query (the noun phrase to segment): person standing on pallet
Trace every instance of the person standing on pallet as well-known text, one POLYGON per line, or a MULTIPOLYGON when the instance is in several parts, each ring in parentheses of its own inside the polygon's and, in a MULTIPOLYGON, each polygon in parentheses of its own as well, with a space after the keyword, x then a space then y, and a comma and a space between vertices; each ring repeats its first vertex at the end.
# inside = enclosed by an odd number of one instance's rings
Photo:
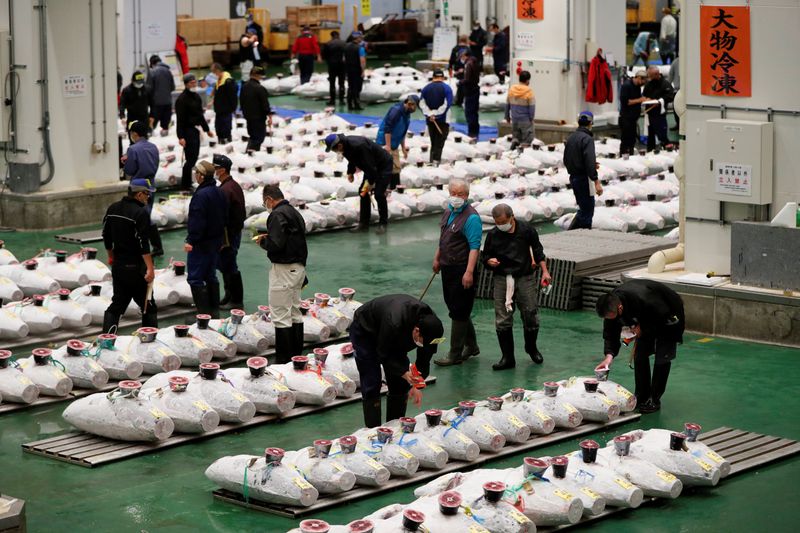
POLYGON ((175 108, 177 125, 176 130, 179 142, 183 149, 184 159, 181 182, 181 189, 185 191, 192 191, 192 172, 199 156, 200 144, 200 127, 210 137, 214 137, 214 133, 210 131, 208 124, 204 116, 203 106, 201 97, 195 91, 198 84, 196 77, 191 73, 185 75, 183 79, 185 88, 176 101, 175 108))
POLYGON ((469 196, 469 183, 461 179, 451 179, 448 185, 449 195, 449 204, 440 221, 440 241, 433 260, 433 272, 441 273, 444 299, 451 319, 450 351, 444 358, 433 360, 436 365, 443 366, 457 365, 480 353, 471 316, 475 295, 475 284, 474 275, 478 260, 482 236, 482 225, 479 214, 468 202, 469 196))
POLYGON ((603 194, 603 188, 598 178, 594 140, 592 132, 593 114, 588 111, 582 111, 578 118, 578 128, 566 139, 563 159, 563 163, 569 174, 570 184, 578 206, 578 210, 571 223, 569 229, 591 229, 595 204, 594 193, 599 196, 603 194))
POLYGON ((420 95, 419 107, 426 117, 427 127, 431 143, 430 154, 430 163, 437 164, 441 162, 442 151, 449 132, 449 125, 447 121, 447 113, 453 103, 453 93, 451 88, 444 78, 444 72, 440 69, 434 69, 432 76, 432 81, 423 88, 420 95))
POLYGON ((419 104, 419 95, 408 95, 404 101, 393 105, 382 120, 377 133, 376 142, 383 147, 392 157, 393 165, 389 187, 389 190, 394 190, 400 183, 401 162, 399 152, 401 147, 405 157, 409 156, 405 141, 412 114, 416 111, 419 104))
POLYGON ((531 224, 516 219, 509 205, 502 203, 496 205, 491 212, 496 226, 487 234, 483 254, 485 266, 493 271, 493 292, 496 332, 502 355, 502 359, 491 367, 495 370, 515 368, 513 325, 513 314, 515 307, 519 309, 523 324, 525 350, 535 364, 543 363, 543 357, 537 346, 539 331, 538 301, 538 290, 534 274, 536 267, 541 268, 541 283, 543 287, 550 283, 551 277, 546 264, 546 257, 537 232, 531 224))
POLYGON ((314 70, 314 60, 321 61, 320 47, 317 39, 308 26, 303 26, 301 34, 295 41, 291 50, 291 59, 297 58, 300 72, 300 84, 304 84, 309 82, 314 70))
POLYGON ((365 303, 355 312, 349 333, 359 374, 365 426, 371 428, 381 425, 381 368, 383 368, 388 389, 387 398, 386 422, 405 416, 409 396, 417 407, 421 404, 425 378, 429 375, 430 359, 436 352, 437 346, 444 341, 442 323, 431 308, 417 298, 402 294, 393 294, 379 297, 365 303), (407 354, 416 348, 417 354, 415 364, 412 368, 407 354))
POLYGON ((246 151, 259 151, 267 133, 267 124, 272 127, 272 114, 267 91, 260 83, 264 75, 264 69, 258 66, 253 68, 250 74, 250 78, 242 87, 239 99, 242 113, 246 121, 249 138, 246 151))
POLYGON ((225 239, 219 255, 218 270, 222 273, 224 290, 224 296, 220 302, 220 308, 244 309, 243 298, 244 294, 242 276, 237 264, 237 259, 241 241, 241 235, 246 217, 245 199, 241 186, 233 178, 230 173, 233 161, 224 154, 214 154, 212 161, 219 184, 219 188, 223 193, 226 199, 228 216, 225 231, 225 239))
POLYGON ((352 41, 346 44, 344 51, 344 55, 345 69, 347 77, 347 100, 348 110, 363 110, 360 101, 360 97, 363 81, 363 74, 366 67, 366 51, 362 45, 363 37, 362 32, 353 32, 352 36, 352 41))
POLYGON ((635 393, 640 412, 645 414, 659 411, 661 404, 661 398, 665 392, 672 361, 677 355, 677 344, 682 344, 685 325, 685 313, 682 299, 674 290, 657 281, 640 279, 635 279, 626 282, 597 299, 596 313, 604 319, 603 336, 605 357, 595 370, 608 370, 619 352, 622 342, 634 341, 631 357, 635 374, 635 393), (654 365, 651 379, 649 357, 655 353, 654 365))
POLYGON ((211 71, 217 79, 213 93, 213 108, 215 112, 215 129, 218 140, 220 144, 226 144, 232 142, 232 128, 233 116, 238 105, 238 90, 236 82, 227 71, 226 72, 218 62, 211 65, 211 71))
POLYGON ((338 31, 331 31, 331 40, 322 47, 322 55, 328 67, 329 90, 330 99, 325 103, 328 105, 335 105, 336 101, 336 85, 338 79, 339 95, 339 104, 345 104, 345 70, 344 57, 345 43, 340 39, 340 35, 338 31))
POLYGON ((274 362, 279 364, 288 363, 293 355, 302 355, 304 330, 300 304, 301 289, 307 283, 306 266, 308 255, 305 231, 305 223, 299 212, 286 201, 282 192, 277 185, 266 185, 263 190, 263 198, 264 206, 270 214, 267 220, 267 233, 258 235, 256 241, 262 249, 266 250, 272 265, 269 274, 269 296, 270 316, 275 328, 276 335, 275 358, 274 362))
MULTIPOLYGON (((132 121, 128 127, 130 144, 126 153, 122 158, 124 176, 129 180, 138 179, 146 179, 151 183, 155 183, 155 175, 159 167, 159 149, 148 138, 149 128, 145 117, 144 121, 132 121)), ((157 226, 151 222, 149 237, 152 249, 152 257, 163 256, 163 246, 157 226)), ((148 213, 151 213, 154 200, 154 192, 148 196, 147 209, 148 213)))

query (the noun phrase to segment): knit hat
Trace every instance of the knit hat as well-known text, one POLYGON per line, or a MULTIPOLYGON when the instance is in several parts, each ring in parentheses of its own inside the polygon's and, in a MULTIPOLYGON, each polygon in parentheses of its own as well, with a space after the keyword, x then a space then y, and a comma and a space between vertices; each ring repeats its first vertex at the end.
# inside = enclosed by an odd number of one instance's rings
POLYGON ((199 162, 194 166, 194 171, 199 173, 205 177, 213 176, 215 170, 213 164, 205 160, 199 162))

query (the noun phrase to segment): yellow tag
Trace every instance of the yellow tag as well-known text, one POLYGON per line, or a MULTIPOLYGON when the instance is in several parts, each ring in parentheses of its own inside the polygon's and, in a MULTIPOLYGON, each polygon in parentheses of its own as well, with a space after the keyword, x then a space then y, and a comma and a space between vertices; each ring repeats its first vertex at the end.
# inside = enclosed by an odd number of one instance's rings
POLYGON ((550 418, 548 415, 540 410, 536 410, 535 413, 538 418, 543 422, 549 420, 550 418))
POLYGON ((334 376, 342 383, 346 383, 351 380, 349 380, 348 376, 347 376, 341 372, 337 371, 338 372, 334 372, 334 376))
POLYGON ((616 389, 616 392, 621 395, 627 399, 630 399, 633 395, 633 394, 623 387, 619 385, 618 385, 616 389))
POLYGON ((607 405, 611 406, 615 405, 615 402, 611 400, 604 396, 601 397, 601 398, 603 402, 607 405))
POLYGON ((518 428, 522 428, 526 425, 514 415, 510 415, 508 418, 509 422, 513 425, 518 428))
POLYGON ((130 362, 130 358, 127 356, 123 354, 120 354, 120 359, 125 363, 126 363, 130 362))
POLYGON ((466 444, 470 444, 471 442, 471 440, 467 437, 461 433, 459 432, 460 433, 455 433, 459 440, 466 444))
POLYGON ((302 490, 310 489, 311 485, 301 477, 295 477, 294 479, 294 483, 302 490))
POLYGON ((32 385, 33 383, 29 378, 21 373, 17 373, 16 376, 17 380, 24 385, 29 386, 27 385, 32 385))
POLYGON ((150 409, 150 413, 156 418, 166 418, 166 414, 157 408, 150 409))
POLYGON ((489 531, 482 526, 481 526, 477 524, 474 524, 469 527, 468 533, 489 533, 489 531))
POLYGON ((326 386, 331 385, 329 384, 331 383, 321 376, 317 375, 317 379, 319 383, 326 386))
POLYGON ((702 460, 698 458, 699 459, 695 459, 695 461, 704 471, 709 472, 711 471, 713 467, 709 464, 702 460))
POLYGON ((428 446, 433 452, 438 453, 442 452, 443 450, 442 448, 437 445, 432 443, 428 443, 428 446))
POLYGON ((162 347, 158 349, 158 352, 163 356, 169 356, 173 354, 174 353, 170 350, 164 347, 162 347))
POLYGON ((601 497, 600 496, 600 495, 587 487, 581 488, 581 492, 585 495, 595 500, 601 497))
POLYGON ((412 459, 413 457, 414 456, 410 453, 406 451, 401 448, 399 451, 400 455, 407 459, 412 459))
POLYGON ((521 524, 525 524, 530 522, 530 519, 528 518, 523 514, 514 508, 509 509, 509 513, 517 522, 521 524))
POLYGON ((568 403, 562 403, 563 407, 571 414, 577 413, 578 411, 575 407, 568 403))
POLYGON ((63 379, 61 378, 65 376, 60 370, 55 369, 53 370, 52 371, 52 375, 57 379, 63 379))
POLYGON ((97 363, 94 361, 90 360, 89 359, 88 364, 91 370, 98 371, 103 370, 103 368, 97 363))
POLYGON ((723 462, 724 458, 712 451, 706 451, 706 456, 713 461, 718 464, 723 462))
POLYGON ((339 472, 346 470, 340 464, 336 462, 332 462, 332 467, 338 471, 341 471, 339 472))
POLYGON ((486 424, 485 424, 481 427, 487 432, 491 435, 496 435, 498 434, 497 430, 490 425, 486 424))
POLYGON ((674 482, 677 478, 672 474, 668 472, 662 470, 658 470, 656 473, 657 476, 663 480, 667 482, 674 482))
POLYGON ((565 501, 569 501, 573 499, 573 495, 570 493, 564 490, 560 489, 553 490, 555 495, 565 500, 565 501))
POLYGON ((192 337, 191 340, 191 342, 197 346, 199 348, 203 348, 205 347, 203 342, 196 338, 192 337))
POLYGON ((233 393, 233 397, 237 400, 241 402, 245 402, 248 401, 246 397, 243 395, 239 393, 233 393))
POLYGON ((193 405, 197 407, 199 409, 203 411, 208 411, 211 407, 203 401, 202 400, 198 400, 194 402, 193 401, 193 405))
POLYGON ((374 470, 379 471, 383 468, 381 464, 373 459, 368 459, 367 461, 367 465, 374 469, 374 470))
POLYGON ((289 388, 282 384, 275 382, 273 386, 276 391, 283 392, 289 391, 289 388))
POLYGON ((626 490, 633 488, 633 484, 621 478, 615 478, 615 482, 621 487, 626 490))

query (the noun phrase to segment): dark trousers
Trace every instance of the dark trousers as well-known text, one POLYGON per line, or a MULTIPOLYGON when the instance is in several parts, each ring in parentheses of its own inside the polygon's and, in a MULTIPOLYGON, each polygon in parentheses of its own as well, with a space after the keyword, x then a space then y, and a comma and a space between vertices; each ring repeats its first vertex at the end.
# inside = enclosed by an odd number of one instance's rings
POLYGON ((170 124, 171 119, 172 109, 171 105, 155 105, 151 107, 151 113, 154 119, 154 125, 159 124, 162 129, 168 129, 170 124))
MULTIPOLYGON (((384 225, 388 224, 388 204, 386 196, 386 192, 391 180, 391 166, 386 171, 378 176, 370 176, 364 175, 360 190, 363 190, 368 183, 374 186, 373 191, 379 214, 379 224, 384 225)), ((360 214, 359 223, 363 226, 369 226, 371 218, 371 202, 370 193, 360 195, 360 214)))
POLYGON ((184 163, 182 171, 181 188, 187 190, 191 189, 192 183, 192 175, 193 169, 197 162, 199 156, 200 144, 200 135, 196 128, 189 128, 185 134, 184 138, 185 142, 184 151, 184 163))
POLYGON ((309 82, 314 71, 314 62, 315 56, 308 54, 302 54, 298 56, 298 64, 300 72, 300 83, 304 84, 309 82))
POLYGON ((445 118, 437 120, 435 123, 428 120, 427 125, 431 142, 430 155, 430 162, 440 162, 441 160, 443 148, 449 133, 449 125, 445 118))
POLYGON ((218 113, 215 117, 215 129, 218 141, 222 143, 225 141, 229 142, 232 138, 232 129, 233 113, 218 113))
MULTIPOLYGON (((355 352, 355 357, 360 379, 360 388, 363 400, 374 400, 380 398, 381 382, 381 365, 376 345, 376 340, 361 330, 357 324, 353 323, 350 328, 350 339, 355 352)), ((410 387, 407 381, 400 376, 392 374, 386 366, 384 366, 385 377, 389 395, 403 395, 409 393, 410 387)))
POLYGON ((500 84, 503 84, 508 70, 508 64, 499 64, 495 63, 494 68, 494 73, 498 76, 500 84))
POLYGON ((656 146, 656 137, 662 146, 670 143, 668 136, 668 131, 666 115, 664 114, 656 114, 652 113, 648 115, 648 131, 647 150, 650 151, 654 150, 656 146))
POLYGON ((262 120, 247 120, 247 130, 249 138, 247 150, 259 151, 266 137, 266 122, 262 120))
POLYGON ((468 137, 477 138, 480 130, 478 114, 479 110, 479 91, 474 94, 466 94, 464 97, 464 113, 468 128, 468 137))
POLYGON ((336 85, 338 80, 339 91, 338 92, 340 100, 344 100, 345 94, 345 73, 344 64, 338 63, 340 64, 328 64, 328 76, 329 82, 330 100, 333 101, 336 99, 336 85))
POLYGON ((127 309, 132 298, 142 311, 142 327, 157 327, 157 308, 155 302, 152 298, 147 302, 147 310, 144 309, 147 290, 147 284, 144 278, 144 264, 119 264, 115 263, 112 267, 112 280, 113 294, 111 303, 105 312, 114 316, 117 322, 127 309))
POLYGON ((642 403, 650 399, 656 404, 660 404, 660 400, 665 391, 671 366, 671 361, 676 357, 677 349, 677 343, 673 340, 646 338, 637 339, 634 349, 635 394, 637 398, 637 403, 642 403), (649 357, 655 353, 653 373, 651 378, 649 357))
POLYGON ((347 97, 348 101, 358 100, 360 97, 363 81, 362 72, 360 71, 347 71, 347 97))
POLYGON ((505 331, 513 329, 513 312, 518 309, 525 330, 539 329, 538 302, 538 287, 532 274, 516 277, 514 279, 513 307, 511 311, 507 310, 505 304, 507 283, 506 276, 501 274, 494 274, 493 296, 495 313, 495 327, 497 331, 505 331))
POLYGON ((449 265, 441 267, 442 284, 444 300, 447 306, 449 313, 449 317, 453 320, 465 321, 470 319, 473 307, 475 296, 475 284, 469 289, 464 289, 462 282, 462 277, 466 271, 467 263, 458 265, 449 265))
POLYGON ((620 155, 627 154, 632 155, 634 152, 636 144, 638 117, 627 117, 620 115, 619 119, 620 135, 621 142, 620 145, 620 155))
POLYGON ((218 280, 216 275, 216 271, 219 259, 219 252, 215 250, 211 251, 201 250, 193 250, 187 253, 187 283, 193 287, 202 287, 208 285, 218 284, 218 280))
POLYGON ((454 97, 454 105, 459 106, 463 105, 464 97, 463 85, 459 82, 464 79, 463 78, 457 78, 457 84, 456 93, 454 97))
POLYGON ((594 200, 589 191, 589 180, 587 176, 574 176, 570 175, 570 183, 578 206, 578 210, 569 229, 591 229, 595 204, 594 200))
POLYGON ((229 236, 230 245, 220 249, 217 269, 224 274, 235 274, 239 272, 237 261, 238 253, 241 241, 241 233, 237 233, 230 237, 229 236))

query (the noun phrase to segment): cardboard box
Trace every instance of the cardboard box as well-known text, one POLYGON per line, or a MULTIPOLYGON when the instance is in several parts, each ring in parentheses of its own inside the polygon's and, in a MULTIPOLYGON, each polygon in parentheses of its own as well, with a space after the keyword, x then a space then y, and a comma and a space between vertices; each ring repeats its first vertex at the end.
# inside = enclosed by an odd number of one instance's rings
POLYGON ((190 69, 203 68, 209 67, 213 61, 212 60, 212 55, 213 45, 195 45, 188 47, 188 56, 190 69))
POLYGON ((184 37, 189 45, 197 45, 204 44, 204 40, 203 31, 204 33, 203 21, 199 19, 178 19, 176 27, 178 34, 184 37))
POLYGON ((228 19, 218 19, 203 19, 203 44, 209 44, 228 43, 228 38, 229 28, 228 19))
POLYGON ((232 19, 228 20, 228 37, 227 42, 239 42, 240 38, 245 32, 246 27, 247 23, 245 19, 241 18, 242 19, 232 19))

